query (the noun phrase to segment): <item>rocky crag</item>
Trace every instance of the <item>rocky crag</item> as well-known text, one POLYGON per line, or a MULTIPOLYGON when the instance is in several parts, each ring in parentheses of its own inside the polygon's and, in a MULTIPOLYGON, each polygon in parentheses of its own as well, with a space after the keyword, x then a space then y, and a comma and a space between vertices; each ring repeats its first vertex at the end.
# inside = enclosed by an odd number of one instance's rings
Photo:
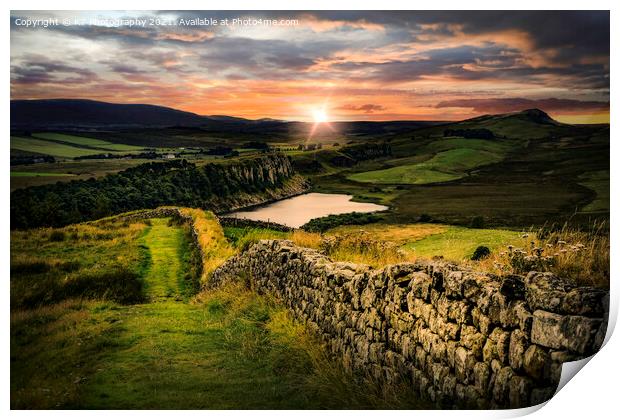
POLYGON ((443 262, 401 264, 373 270, 366 266, 334 262, 315 250, 296 247, 289 241, 261 241, 242 254, 235 256, 214 272, 209 287, 241 279, 260 293, 269 293, 279 298, 292 312, 320 335, 330 351, 339 357, 347 368, 386 383, 409 381, 422 397, 443 408, 515 408, 536 405, 552 397, 557 387, 563 363, 591 355, 601 347, 606 332, 609 294, 602 290, 576 286, 549 273, 532 272, 526 277, 512 275, 503 277, 474 272, 443 262))

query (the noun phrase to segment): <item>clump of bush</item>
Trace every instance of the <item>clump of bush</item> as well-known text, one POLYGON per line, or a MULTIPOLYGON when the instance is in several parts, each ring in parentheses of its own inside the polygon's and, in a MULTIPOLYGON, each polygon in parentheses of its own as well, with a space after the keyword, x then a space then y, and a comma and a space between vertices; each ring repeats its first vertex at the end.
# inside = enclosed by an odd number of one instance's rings
POLYGON ((489 248, 485 246, 482 245, 477 247, 472 255, 471 260, 476 261, 478 261, 486 258, 491 255, 491 252, 489 248))
POLYGON ((418 218, 418 222, 423 223, 428 223, 432 221, 433 220, 431 216, 427 214, 423 214, 418 218))
POLYGON ((52 242, 61 242, 65 240, 65 236, 66 236, 64 232, 60 230, 55 230, 53 231, 52 231, 49 237, 49 240, 52 242))
POLYGON ((69 276, 62 286, 61 293, 67 297, 79 297, 93 299, 107 299, 118 303, 125 304, 137 303, 144 299, 143 287, 143 283, 138 273, 126 267, 120 266, 115 266, 100 270, 95 269, 82 271, 73 276, 69 276))
POLYGON ((352 212, 354 213, 349 213, 337 215, 331 215, 312 219, 300 228, 308 232, 318 232, 322 233, 334 227, 345 225, 362 225, 380 222, 383 218, 382 214, 372 213, 366 213, 352 212))

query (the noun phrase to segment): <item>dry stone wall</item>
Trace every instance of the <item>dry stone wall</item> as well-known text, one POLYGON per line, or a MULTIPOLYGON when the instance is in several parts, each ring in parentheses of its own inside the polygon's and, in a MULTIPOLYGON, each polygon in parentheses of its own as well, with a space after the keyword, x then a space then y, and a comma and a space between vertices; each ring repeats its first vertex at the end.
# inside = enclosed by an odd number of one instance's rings
POLYGON ((513 276, 500 277, 471 271, 443 262, 425 262, 394 265, 377 270, 362 265, 334 262, 318 251, 296 247, 289 241, 261 241, 242 254, 235 256, 214 272, 209 287, 241 279, 259 292, 275 295, 299 318, 320 335, 331 352, 339 357, 348 369, 388 383, 408 380, 423 398, 433 401, 438 407, 481 408, 516 408, 538 404, 552 397, 559 381, 562 363, 591 355, 601 346, 606 330, 608 293, 599 289, 578 287, 549 273, 532 272, 527 277, 513 276))

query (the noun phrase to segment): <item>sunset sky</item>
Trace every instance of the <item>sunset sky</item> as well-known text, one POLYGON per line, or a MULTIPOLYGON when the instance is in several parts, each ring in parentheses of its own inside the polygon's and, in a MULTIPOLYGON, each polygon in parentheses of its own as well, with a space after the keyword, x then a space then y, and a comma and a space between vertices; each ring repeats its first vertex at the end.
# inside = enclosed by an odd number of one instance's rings
POLYGON ((272 118, 310 121, 319 109, 331 120, 456 120, 489 113, 500 113, 539 107, 561 121, 573 123, 609 122, 609 12, 600 12, 362 12, 189 12, 11 12, 11 99, 84 98, 121 103, 146 103, 167 106, 206 115, 229 115, 250 118, 272 118), (23 26, 29 20, 57 18, 57 24, 35 28, 23 26), (275 19, 277 24, 234 23, 233 19, 275 19), (130 26, 112 19, 147 19, 145 26, 130 26), (214 19, 215 25, 193 19, 214 19))

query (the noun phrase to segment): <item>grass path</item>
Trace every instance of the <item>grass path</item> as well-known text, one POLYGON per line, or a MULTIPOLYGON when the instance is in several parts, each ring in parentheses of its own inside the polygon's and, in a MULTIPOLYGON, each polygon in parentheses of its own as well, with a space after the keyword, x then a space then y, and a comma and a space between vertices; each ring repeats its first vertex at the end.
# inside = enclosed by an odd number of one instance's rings
POLYGON ((167 226, 168 219, 153 219, 143 239, 144 243, 143 245, 148 249, 150 257, 150 263, 145 274, 146 295, 152 300, 157 300, 179 296, 182 287, 183 275, 183 265, 179 254, 185 240, 182 229, 176 228, 172 228, 167 226))
POLYGON ((130 306, 117 306, 105 309, 107 319, 115 320, 110 351, 105 352, 94 374, 84 381, 76 408, 117 409, 258 408, 292 408, 306 406, 309 402, 306 396, 296 394, 296 383, 300 379, 274 372, 271 359, 240 354, 236 347, 236 338, 231 339, 229 330, 224 326, 219 313, 201 305, 191 304, 178 298, 182 291, 182 275, 186 267, 181 252, 185 238, 182 228, 174 226, 168 227, 166 219, 154 219, 143 237, 143 246, 149 250, 149 264, 146 270, 147 294, 151 299, 149 303, 130 306))

